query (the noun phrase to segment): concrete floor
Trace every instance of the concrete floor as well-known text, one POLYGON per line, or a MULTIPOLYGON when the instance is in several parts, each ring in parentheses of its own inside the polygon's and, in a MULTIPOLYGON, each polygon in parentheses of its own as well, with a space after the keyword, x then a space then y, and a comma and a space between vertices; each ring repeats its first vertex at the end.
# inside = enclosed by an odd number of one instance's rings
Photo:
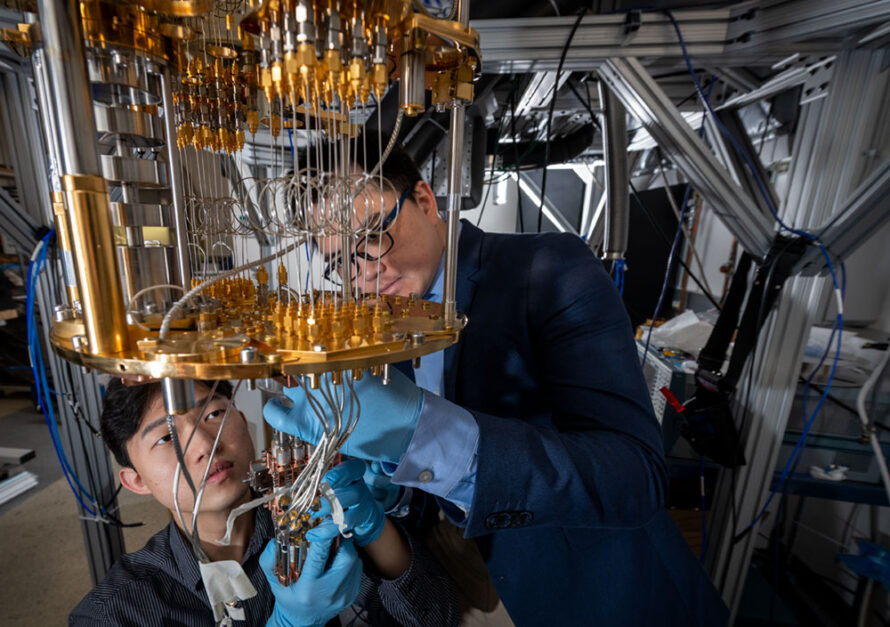
POLYGON ((44 417, 34 406, 28 395, 23 394, 0 399, 0 446, 6 447, 31 449, 35 451, 35 457, 24 464, 24 469, 37 475, 39 483, 38 487, 23 493, 0 506, 0 516, 22 504, 38 491, 62 477, 61 469, 53 449, 44 417))
MULTIPOLYGON (((0 508, 0 625, 12 627, 31 627, 35 625, 65 625, 69 612, 92 587, 75 500, 60 470, 43 417, 26 398, 0 399, 0 445, 34 449, 37 457, 25 464, 25 468, 37 474, 41 484, 0 508)), ((143 521, 145 526, 124 529, 125 549, 132 551, 142 547, 148 538, 168 522, 169 514, 150 497, 140 497, 123 490, 119 498, 122 521, 143 521)))

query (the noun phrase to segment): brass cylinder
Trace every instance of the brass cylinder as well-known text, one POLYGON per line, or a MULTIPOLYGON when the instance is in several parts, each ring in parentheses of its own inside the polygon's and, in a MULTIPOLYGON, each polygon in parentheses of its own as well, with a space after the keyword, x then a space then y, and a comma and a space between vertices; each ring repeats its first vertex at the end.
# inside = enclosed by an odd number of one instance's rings
POLYGON ((77 279, 88 343, 88 353, 107 356, 129 349, 129 339, 122 293, 116 259, 110 215, 109 198, 105 179, 94 175, 69 175, 62 176, 62 185, 70 229, 70 240, 77 273, 77 279))
POLYGON ((79 299, 75 261, 73 256, 69 223, 64 203, 64 195, 60 192, 53 191, 52 196, 52 203, 57 239, 57 245, 61 256, 63 272, 63 278, 68 298, 68 305, 76 312, 80 307, 76 304, 79 299))

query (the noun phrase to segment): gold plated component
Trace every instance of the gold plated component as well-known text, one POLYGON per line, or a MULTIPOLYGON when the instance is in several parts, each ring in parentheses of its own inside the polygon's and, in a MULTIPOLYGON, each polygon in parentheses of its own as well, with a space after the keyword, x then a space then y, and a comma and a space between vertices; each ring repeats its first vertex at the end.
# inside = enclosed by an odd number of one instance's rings
MULTIPOLYGON (((80 1, 85 46, 116 71, 139 64, 172 77, 162 113, 149 84, 135 83, 108 90, 113 102, 103 103, 174 121, 167 140, 182 149, 184 166, 197 150, 235 155, 264 131, 285 145, 317 135, 334 142, 347 142, 361 131, 356 112, 373 98, 381 99, 395 76, 401 76, 402 107, 410 116, 423 111, 428 88, 434 104, 445 107, 473 99, 473 83, 480 71, 478 35, 471 27, 414 12, 408 0, 343 0, 334 3, 303 0, 252 2, 253 11, 243 18, 226 3, 176 0, 80 1), (211 40, 199 23, 210 11, 225 24, 225 32, 211 40)), ((229 253, 215 246, 237 247, 238 239, 253 229, 276 231, 233 198, 216 199, 220 207, 203 204, 200 192, 188 198, 189 222, 132 224, 114 231, 108 216, 108 196, 101 178, 66 177, 64 204, 54 203, 61 255, 71 257, 82 291, 69 287, 69 301, 83 303, 83 320, 53 328, 54 346, 69 359, 104 370, 156 376, 239 378, 363 369, 421 356, 456 342, 462 325, 445 330, 441 306, 414 299, 360 299, 346 287, 342 293, 310 293, 301 276, 288 276, 287 265, 277 262, 277 281, 273 287, 266 266, 257 268, 255 281, 236 275, 210 285, 173 320, 166 322, 172 332, 159 340, 165 297, 157 294, 157 308, 144 307, 138 325, 127 326, 120 278, 116 269, 115 245, 127 253, 122 259, 146 259, 174 246, 183 229, 188 229, 187 241, 203 255, 188 261, 201 272, 229 253), (238 353, 243 347, 257 348, 259 359, 243 364, 238 353), (235 222, 214 233, 219 216, 232 214, 235 222), (417 330, 427 337, 425 344, 413 347, 407 339, 417 330)), ((164 169, 164 159, 147 136, 132 146, 115 134, 115 159, 137 153, 132 162, 155 175, 164 169)), ((120 177, 112 180, 131 198, 141 196, 151 184, 150 177, 120 177)), ((271 187, 236 191, 267 194, 277 203, 289 193, 271 187)), ((289 218, 282 209, 275 218, 288 236, 306 226, 286 223, 289 218)), ((189 178, 204 186, 206 164, 199 161, 189 178)), ((23 45, 28 37, 17 32, 6 37, 23 45)), ((165 183, 152 190, 156 199, 165 196, 165 183)), ((167 200, 124 200, 128 203, 171 202, 167 200)), ((189 283, 193 289, 208 277, 204 274, 189 283)))
POLYGON ((87 340, 87 348, 91 354, 105 356, 118 355, 129 348, 129 335, 124 310, 123 296, 120 283, 112 236, 108 191, 105 180, 96 176, 66 175, 61 178, 70 227, 71 246, 74 254, 87 340))
POLYGON ((254 315, 264 308, 245 300, 239 282, 214 291, 220 302, 217 313, 203 312, 195 322, 197 330, 177 332, 170 340, 158 341, 156 328, 146 331, 133 326, 129 328, 136 349, 114 357, 74 351, 70 339, 83 330, 77 325, 54 325, 51 337, 56 350, 68 360, 101 370, 159 377, 215 378, 255 378, 328 372, 336 370, 362 370, 391 362, 412 359, 446 348, 457 341, 464 322, 457 329, 447 330, 443 328, 440 304, 422 301, 402 307, 410 314, 406 316, 401 308, 396 319, 391 316, 388 303, 369 301, 311 308, 308 304, 287 306, 277 301, 272 320, 248 329, 237 325, 235 320, 223 321, 222 312, 237 310, 254 315), (241 363, 240 350, 246 346, 255 346, 262 357, 254 363, 241 363), (410 340, 412 332, 424 332, 425 342, 415 346, 410 340))

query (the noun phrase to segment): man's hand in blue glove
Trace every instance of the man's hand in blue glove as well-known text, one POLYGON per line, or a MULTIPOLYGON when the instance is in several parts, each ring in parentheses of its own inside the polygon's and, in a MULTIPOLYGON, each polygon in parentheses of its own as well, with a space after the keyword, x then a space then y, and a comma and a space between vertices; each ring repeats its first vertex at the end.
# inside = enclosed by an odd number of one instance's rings
MULTIPOLYGON (((346 455, 372 461, 383 461, 398 464, 413 436, 423 404, 423 392, 403 374, 393 367, 390 372, 391 380, 390 385, 384 386, 381 379, 366 372, 361 380, 354 382, 353 387, 360 403, 360 415, 355 429, 341 450, 346 455)), ((275 429, 289 433, 313 445, 318 443, 323 432, 322 423, 312 408, 302 386, 284 388, 284 393, 293 403, 293 407, 287 407, 279 399, 273 399, 266 403, 263 412, 266 422, 275 429)), ((322 395, 315 391, 308 390, 313 397, 315 405, 324 408, 330 421, 330 410, 322 395)), ((349 411, 348 393, 345 412, 349 411)), ((326 380, 321 385, 329 385, 326 380)))
POLYGON ((337 528, 331 521, 326 521, 306 534, 310 544, 299 580, 290 586, 282 586, 274 574, 275 552, 275 540, 269 542, 260 557, 260 565, 275 598, 274 610, 267 623, 267 627, 298 627, 321 626, 355 602, 361 588, 362 563, 351 540, 343 539, 329 569, 325 570, 333 539, 340 534, 337 528))
POLYGON ((390 478, 383 470, 379 462, 375 461, 369 463, 363 477, 365 483, 374 499, 382 505, 385 513, 394 507, 399 500, 403 489, 401 485, 393 484, 390 478))
MULTIPOLYGON (((383 530, 385 517, 383 506, 374 499, 363 479, 366 468, 365 462, 358 459, 349 459, 325 473, 323 480, 331 487, 344 511, 344 527, 341 532, 352 531, 356 546, 364 547, 378 538, 383 530)), ((331 506, 327 498, 321 500, 321 508, 312 517, 327 516, 331 514, 331 506)))

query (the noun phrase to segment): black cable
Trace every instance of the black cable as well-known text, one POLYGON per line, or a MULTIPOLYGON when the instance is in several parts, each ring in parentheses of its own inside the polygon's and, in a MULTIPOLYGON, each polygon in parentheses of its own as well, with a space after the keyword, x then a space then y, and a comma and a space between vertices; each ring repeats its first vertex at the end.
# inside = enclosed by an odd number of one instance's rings
MULTIPOLYGON (((487 186, 486 193, 482 200, 480 211, 479 215, 476 222, 476 225, 478 228, 481 223, 493 183, 489 182, 487 186)), ((492 160, 491 166, 489 172, 489 178, 493 177, 494 166, 497 155, 493 154, 491 158, 492 160)))
MULTIPOLYGON (((632 181, 629 181, 632 196, 638 204, 643 210, 645 216, 649 221, 653 228, 662 238, 665 243, 670 247, 672 243, 672 239, 666 234, 659 223, 655 220, 654 216, 648 207, 642 200, 632 181)), ((711 296, 697 276, 682 259, 678 257, 677 260, 690 277, 717 310, 721 312, 721 306, 711 296)))
MULTIPOLYGON (((825 399, 852 414, 858 418, 858 410, 842 401, 841 401, 830 394, 825 399)), ((811 383, 810 387, 821 394, 824 393, 824 387, 811 383)), ((802 376, 799 377, 799 382, 803 383, 806 379, 802 376)))
MULTIPOLYGON (((477 228, 481 223, 492 186, 493 175, 497 159, 500 154, 498 150, 499 140, 503 127, 504 116, 501 116, 499 121, 496 135, 495 148, 492 156, 491 165, 489 171, 489 182, 486 191, 485 197, 483 198, 482 205, 476 224, 477 228)), ((512 102, 515 97, 516 89, 516 83, 514 80, 513 89, 510 96, 512 102)))
MULTIPOLYGON (((748 371, 746 377, 745 397, 742 403, 742 413, 737 426, 739 437, 736 452, 737 456, 742 448, 742 435, 747 422, 751 391, 753 384, 753 377, 757 356, 757 344, 756 339, 752 346, 748 371)), ((751 526, 738 533, 738 506, 736 500, 737 476, 737 467, 730 468, 732 532, 733 538, 729 548, 729 555, 726 561, 728 567, 735 545, 750 532, 751 526)), ((793 240, 789 240, 778 254, 773 257, 763 286, 756 321, 758 330, 765 316, 764 303, 768 287, 771 283, 779 258, 786 252, 793 240)), ((786 494, 783 490, 783 502, 786 494)))
MULTIPOLYGON (((634 198, 644 211, 650 222, 666 243, 670 245, 671 241, 667 234, 665 234, 639 196, 638 192, 629 177, 628 181, 634 198)), ((721 305, 710 295, 710 290, 706 289, 701 280, 695 275, 687 264, 679 256, 677 260, 688 275, 717 310, 721 312, 721 305)), ((589 113, 592 121, 596 128, 603 131, 593 111, 590 99, 589 87, 586 83, 588 100, 585 103, 569 79, 568 83, 573 93, 576 97, 585 107, 589 113)), ((693 242, 687 240, 691 247, 693 242)), ((698 92, 694 92, 690 97, 694 96, 698 92)), ((684 229, 683 234, 685 238, 686 233, 684 229)))
POLYGON ((587 7, 583 7, 573 25, 562 51, 555 78, 553 92, 548 112, 543 173, 542 178, 540 204, 538 212, 537 227, 537 232, 541 232, 543 216, 543 211, 546 195, 547 176, 550 157, 550 153, 552 122, 553 115, 557 99, 557 93, 559 85, 559 79, 570 45, 582 19, 587 13, 587 7))
POLYGON ((593 110, 589 100, 589 90, 588 93, 588 101, 585 101, 578 92, 570 79, 566 81, 571 91, 588 112, 591 118, 591 121, 598 130, 602 131, 602 128, 593 110))
MULTIPOLYGON (((774 271, 778 261, 796 240, 789 240, 773 258, 762 289, 763 293, 758 307, 757 322, 758 329, 768 313, 764 307, 766 291, 770 288, 774 271)), ((736 532, 737 518, 733 528, 733 537, 730 547, 730 557, 735 545, 747 536, 753 528, 753 523, 740 532, 736 532)), ((823 363, 831 350, 835 331, 841 332, 835 328, 818 363, 817 368, 823 363)), ((742 418, 739 425, 739 433, 741 437, 746 421, 749 398, 746 398, 743 408, 742 418)), ((749 392, 755 363, 754 358, 756 354, 756 341, 752 350, 751 365, 748 372, 749 392)), ((788 487, 786 482, 782 487, 779 508, 783 505, 788 494, 788 487)), ((732 469, 731 476, 732 500, 735 507, 735 469, 732 469)), ((798 456, 791 467, 789 475, 793 476, 803 456, 798 456)), ((739 438, 739 447, 743 446, 739 438)), ((729 558, 727 558, 727 569, 729 562, 729 558)), ((804 401, 804 408, 806 401, 806 395, 804 401)), ((809 387, 813 387, 811 382, 809 387)))
POLYGON ((522 193, 519 182, 519 178, 520 174, 519 170, 518 139, 515 126, 516 116, 515 107, 516 81, 519 79, 514 79, 514 89, 511 93, 510 105, 511 109, 511 134, 513 142, 513 158, 515 171, 517 192, 517 203, 519 227, 519 232, 524 234, 524 225, 522 201, 522 193))
MULTIPOLYGON (((101 437, 100 433, 83 413, 75 391, 76 387, 72 373, 73 365, 63 361, 60 365, 68 391, 62 391, 63 380, 53 380, 53 386, 61 389, 51 389, 52 394, 47 402, 54 402, 54 397, 63 397, 68 405, 77 425, 77 435, 86 465, 86 481, 98 507, 97 522, 123 528, 143 526, 144 522, 132 523, 124 523, 116 516, 107 511, 108 507, 118 495, 122 487, 121 483, 104 504, 99 501, 99 487, 93 466, 94 458, 85 441, 90 437, 101 437), (85 436, 83 427, 87 428, 90 433, 85 436)), ((55 270, 58 266, 59 260, 58 249, 54 240, 48 251, 51 263, 48 270, 45 274, 50 292, 59 303, 63 301, 62 291, 55 270)), ((56 414, 61 416, 61 411, 56 414)), ((73 445, 73 439, 69 444, 73 445)))
MULTIPOLYGON (((85 437, 83 426, 85 422, 82 418, 73 384, 70 388, 71 394, 55 389, 61 387, 63 381, 52 379, 53 386, 49 391, 47 402, 54 403, 61 410, 61 403, 57 402, 57 397, 63 397, 68 404, 76 425, 76 432, 69 432, 69 452, 74 453, 75 440, 79 441, 86 476, 85 481, 95 501, 97 508, 97 514, 104 515, 104 508, 101 508, 99 485, 93 465, 95 460, 87 445, 87 439, 89 435, 85 437)), ((49 292, 54 298, 56 302, 61 302, 61 290, 56 272, 60 259, 57 238, 53 238, 48 244, 49 267, 43 275, 48 283, 49 292)), ((60 364, 60 369, 66 373, 67 377, 71 381, 70 366, 68 362, 60 364)), ((62 416, 62 412, 58 411, 55 415, 62 416)), ((93 431, 92 425, 88 423, 89 429, 93 431)))

